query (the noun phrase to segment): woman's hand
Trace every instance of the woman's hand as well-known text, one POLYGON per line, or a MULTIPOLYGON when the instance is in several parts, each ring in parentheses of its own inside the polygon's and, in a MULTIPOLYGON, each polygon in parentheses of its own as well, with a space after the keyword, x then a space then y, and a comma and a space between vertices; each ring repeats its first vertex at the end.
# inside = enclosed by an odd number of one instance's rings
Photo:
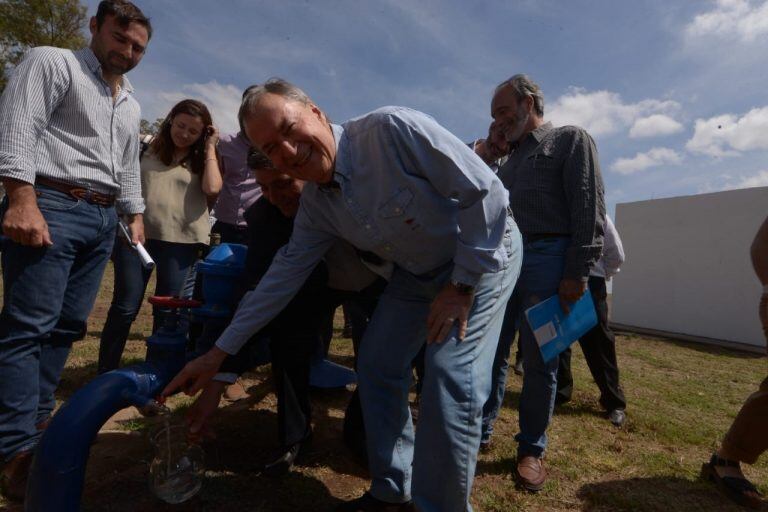
POLYGON ((209 125, 206 129, 206 151, 215 150, 216 147, 219 141, 220 135, 219 130, 213 125, 209 125))

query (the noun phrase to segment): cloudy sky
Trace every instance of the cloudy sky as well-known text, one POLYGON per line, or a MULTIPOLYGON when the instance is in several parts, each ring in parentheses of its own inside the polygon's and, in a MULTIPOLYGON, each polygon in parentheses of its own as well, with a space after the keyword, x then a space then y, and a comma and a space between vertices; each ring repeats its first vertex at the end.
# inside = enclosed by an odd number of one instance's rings
MULTIPOLYGON (((345 120, 384 105, 404 105, 427 112, 467 142, 486 133, 490 121, 489 106, 494 85, 513 74, 526 72, 542 86, 545 96, 545 117, 557 124, 577 124, 587 129, 597 141, 610 210, 619 202, 702 193, 735 188, 768 185, 768 5, 767 0, 514 0, 151 0, 135 0, 152 19, 156 31, 143 62, 130 75, 147 120, 163 116, 175 101, 188 96, 206 101, 223 132, 237 129, 235 113, 243 87, 277 75, 300 85, 335 121, 345 120)), ((92 14, 98 0, 86 1, 92 14)))

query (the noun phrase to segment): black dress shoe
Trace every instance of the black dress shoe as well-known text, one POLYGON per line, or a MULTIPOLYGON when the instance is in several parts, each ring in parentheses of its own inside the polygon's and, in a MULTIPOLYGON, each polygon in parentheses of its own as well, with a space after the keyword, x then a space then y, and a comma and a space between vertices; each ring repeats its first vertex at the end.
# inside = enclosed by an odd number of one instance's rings
POLYGON ((354 500, 340 504, 336 509, 337 512, 415 512, 416 510, 411 500, 405 503, 391 503, 382 501, 375 498, 367 492, 364 495, 354 500))
POLYGON ((284 476, 290 472, 300 454, 307 450, 311 441, 311 437, 308 437, 300 442, 287 447, 274 459, 263 466, 261 473, 266 476, 273 477, 280 477, 284 476))

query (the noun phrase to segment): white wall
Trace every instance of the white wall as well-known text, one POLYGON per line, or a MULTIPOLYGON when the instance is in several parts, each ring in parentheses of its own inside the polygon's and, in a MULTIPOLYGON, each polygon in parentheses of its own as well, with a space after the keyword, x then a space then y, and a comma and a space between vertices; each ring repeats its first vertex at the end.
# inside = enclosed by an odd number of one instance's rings
POLYGON ((616 210, 616 224, 624 245, 626 261, 618 275, 614 278, 612 321, 618 324, 757 346, 766 346, 758 315, 758 304, 762 288, 753 271, 749 252, 752 240, 768 212, 768 186, 692 196, 618 204, 616 210))

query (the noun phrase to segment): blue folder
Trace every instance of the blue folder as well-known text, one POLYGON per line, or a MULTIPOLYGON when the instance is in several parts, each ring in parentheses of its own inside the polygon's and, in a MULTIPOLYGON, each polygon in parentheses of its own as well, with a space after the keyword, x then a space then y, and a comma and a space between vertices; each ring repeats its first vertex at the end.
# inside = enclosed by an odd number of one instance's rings
POLYGON ((533 306, 525 311, 525 315, 538 344, 544 361, 547 362, 556 357, 584 334, 597 324, 597 316, 591 294, 588 289, 577 302, 570 305, 570 313, 566 315, 561 308, 558 295, 553 296, 544 301, 533 306))

